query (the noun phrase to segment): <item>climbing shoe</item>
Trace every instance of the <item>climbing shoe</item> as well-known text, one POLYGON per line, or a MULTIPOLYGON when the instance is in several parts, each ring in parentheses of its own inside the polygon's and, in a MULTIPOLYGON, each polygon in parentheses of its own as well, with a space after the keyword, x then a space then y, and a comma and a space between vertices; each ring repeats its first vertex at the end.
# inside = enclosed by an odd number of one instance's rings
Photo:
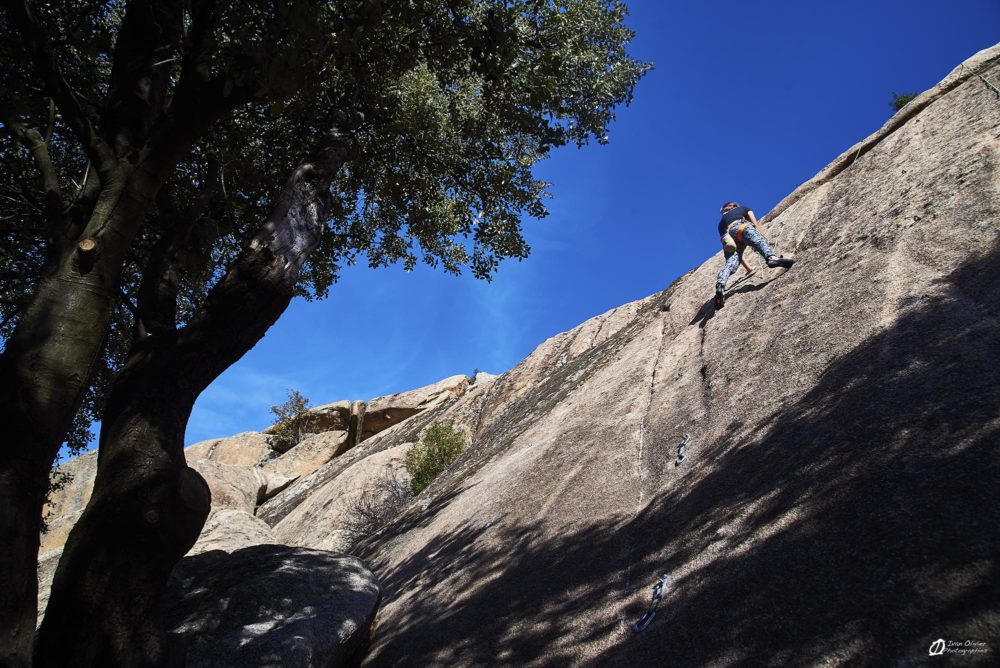
POLYGON ((766 263, 769 268, 775 268, 779 267, 790 268, 796 260, 784 258, 781 256, 772 256, 767 259, 766 263))
POLYGON ((717 288, 716 291, 714 301, 714 306, 716 310, 722 309, 725 303, 725 299, 724 292, 722 288, 717 288))

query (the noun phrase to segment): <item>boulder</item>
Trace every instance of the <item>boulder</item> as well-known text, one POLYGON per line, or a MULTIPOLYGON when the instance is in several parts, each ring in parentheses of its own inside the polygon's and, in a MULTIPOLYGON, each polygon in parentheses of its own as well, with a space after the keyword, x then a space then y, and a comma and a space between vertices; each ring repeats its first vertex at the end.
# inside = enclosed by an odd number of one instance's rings
MULTIPOLYGON (((306 435, 298 444, 278 457, 264 463, 261 470, 269 480, 292 480, 309 475, 331 460, 347 450, 348 442, 348 430, 338 430, 306 435)), ((272 496, 277 488, 269 483, 267 496, 272 496)))
POLYGON ((311 408, 308 412, 308 419, 306 425, 306 430, 311 433, 316 433, 328 431, 345 431, 349 429, 353 402, 348 400, 343 400, 311 408))
POLYGON ((368 402, 364 415, 360 440, 362 441, 418 413, 436 407, 453 400, 462 395, 470 385, 468 375, 454 375, 430 385, 405 392, 375 398, 368 402))
POLYGON ((264 522, 245 510, 214 507, 210 513, 208 518, 197 541, 188 554, 193 555, 215 550, 230 552, 254 545, 273 543, 277 542, 271 528, 264 522))
POLYGON ((214 551, 183 559, 175 568, 164 604, 166 626, 180 646, 188 668, 249 668, 253 667, 312 668, 355 665, 365 649, 381 596, 380 583, 359 559, 327 552, 275 545, 262 545, 241 549, 230 554, 214 551))
POLYGON ((205 459, 188 462, 190 466, 203 476, 211 491, 213 508, 231 508, 253 514, 266 489, 267 481, 259 468, 225 464, 205 459))
POLYGON ((274 471, 266 472, 262 470, 265 480, 264 490, 261 496, 260 503, 262 504, 279 494, 298 480, 299 476, 296 474, 287 474, 274 471))
POLYGON ((249 467, 256 465, 269 450, 267 434, 253 432, 244 432, 227 438, 205 440, 189 446, 185 451, 185 456, 188 461, 203 459, 209 460, 223 464, 237 465, 249 467))

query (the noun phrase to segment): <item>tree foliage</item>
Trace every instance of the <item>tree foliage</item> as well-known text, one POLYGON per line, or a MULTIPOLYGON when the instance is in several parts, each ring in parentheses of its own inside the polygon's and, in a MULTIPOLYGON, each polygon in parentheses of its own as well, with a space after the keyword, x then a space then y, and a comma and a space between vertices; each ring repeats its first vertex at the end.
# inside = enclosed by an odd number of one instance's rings
MULTIPOLYGON (((310 3, 247 1, 224 4, 195 2, 185 9, 181 48, 161 54, 165 101, 167 119, 187 77, 229 110, 183 154, 153 203, 123 267, 123 283, 101 367, 70 439, 76 445, 88 440, 87 424, 99 416, 106 380, 123 362, 135 323, 140 285, 155 249, 174 233, 184 237, 175 245, 176 327, 186 324, 273 206, 277 187, 333 127, 350 131, 357 151, 332 187, 330 213, 317 249, 303 267, 297 292, 309 298, 324 296, 344 265, 362 261, 373 267, 422 262, 488 279, 504 258, 525 258, 529 251, 521 232, 522 216, 545 217, 546 184, 533 176, 532 167, 555 147, 605 139, 617 105, 631 101, 632 88, 648 67, 625 53, 633 33, 624 26, 625 4, 606 0, 466 0, 393 2, 378 0, 310 3)), ((65 203, 81 226, 97 195, 96 167, 41 78, 28 67, 5 67, 0 75, 4 129, 10 141, 0 146, 0 275, 0 338, 7 341, 52 253, 45 218, 46 176, 39 173, 28 143, 15 141, 15 124, 35 133, 46 149, 65 203)), ((69 88, 99 128, 127 111, 109 102, 127 3, 75 0, 34 6, 69 88)), ((0 55, 6 63, 24 62, 28 56, 11 22, 0 25, 0 55)), ((138 135, 144 128, 127 127, 118 134, 138 135)))

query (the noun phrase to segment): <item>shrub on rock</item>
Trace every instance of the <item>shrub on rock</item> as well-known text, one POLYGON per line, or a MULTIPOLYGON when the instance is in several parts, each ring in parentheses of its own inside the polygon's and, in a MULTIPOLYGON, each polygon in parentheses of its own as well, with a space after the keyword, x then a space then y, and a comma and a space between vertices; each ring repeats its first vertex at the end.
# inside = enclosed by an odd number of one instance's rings
POLYGON ((411 488, 414 494, 418 494, 432 483, 436 477, 453 463, 465 449, 467 444, 464 438, 451 422, 442 422, 431 425, 424 433, 420 442, 416 443, 407 453, 405 459, 405 466, 411 477, 411 488))

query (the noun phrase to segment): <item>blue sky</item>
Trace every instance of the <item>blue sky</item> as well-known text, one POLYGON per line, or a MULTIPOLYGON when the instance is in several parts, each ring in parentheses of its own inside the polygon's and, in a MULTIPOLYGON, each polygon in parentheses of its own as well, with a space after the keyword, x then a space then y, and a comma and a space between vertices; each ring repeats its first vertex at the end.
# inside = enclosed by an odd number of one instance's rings
POLYGON ((565 148, 539 166, 538 175, 553 183, 549 218, 525 221, 525 233, 534 250, 526 261, 505 263, 491 284, 423 268, 417 270, 349 268, 324 302, 296 301, 256 347, 207 389, 197 402, 187 430, 186 443, 265 427, 271 422, 268 407, 283 400, 287 388, 297 388, 317 404, 343 399, 365 399, 416 387, 477 368, 497 374, 511 368, 547 338, 604 311, 654 293, 719 250, 715 229, 720 204, 731 198, 745 203, 761 215, 855 142, 878 129, 890 115, 891 92, 925 91, 971 54, 1000 40, 1000 3, 995 0, 791 2, 676 2, 632 0, 630 24, 637 34, 630 52, 657 67, 638 84, 632 107, 621 109, 607 147, 565 148))

